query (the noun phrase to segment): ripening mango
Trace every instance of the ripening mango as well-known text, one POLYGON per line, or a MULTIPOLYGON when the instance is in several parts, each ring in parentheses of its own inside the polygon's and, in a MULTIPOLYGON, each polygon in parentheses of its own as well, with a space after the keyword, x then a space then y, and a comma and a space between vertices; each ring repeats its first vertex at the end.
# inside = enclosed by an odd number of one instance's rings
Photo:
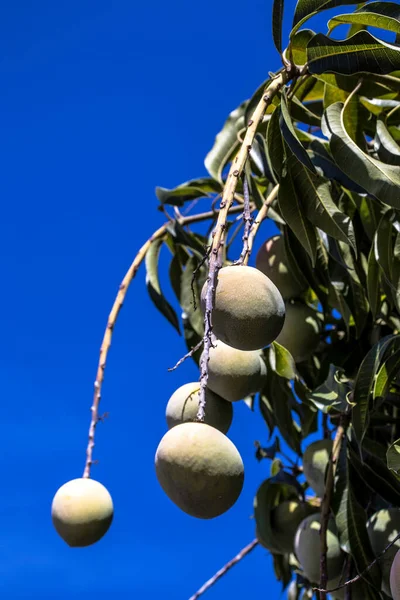
POLYGON ((241 456, 233 443, 223 434, 218 430, 204 423, 191 423, 187 422, 176 426, 169 430, 161 440, 156 452, 155 459, 156 474, 161 487, 167 495, 181 510, 194 517, 205 519, 209 519, 219 516, 231 508, 237 500, 242 490, 244 479, 244 468, 241 456))
MULTIPOLYGON (((200 386, 199 382, 191 382, 181 386, 171 395, 166 408, 166 418, 168 427, 171 428, 183 422, 192 422, 196 420, 199 403, 199 396, 200 386)), ((223 433, 227 433, 231 424, 233 415, 233 408, 231 403, 225 400, 207 388, 206 389, 205 423, 220 430, 223 433)))
POLYGON ((260 391, 264 384, 266 379, 266 365, 263 359, 260 351, 244 351, 233 348, 218 340, 214 343, 214 347, 210 348, 208 367, 208 379, 207 384, 208 388, 229 402, 234 402, 243 399, 248 395, 260 391))
MULTIPOLYGON (((212 313, 212 321, 213 331, 216 337, 225 343, 237 349, 247 351, 262 349, 276 339, 282 329, 285 318, 285 306, 281 294, 273 282, 256 268, 247 266, 230 266, 219 269, 217 285, 214 295, 214 309, 212 313)), ((204 315, 206 303, 207 282, 205 282, 201 295, 201 306, 204 315)))
POLYGON ((101 539, 108 530, 112 522, 114 510, 112 499, 107 489, 99 482, 89 478, 77 478, 66 483, 59 488, 53 499, 51 510, 53 525, 60 536, 70 547, 82 547, 91 545, 101 539))

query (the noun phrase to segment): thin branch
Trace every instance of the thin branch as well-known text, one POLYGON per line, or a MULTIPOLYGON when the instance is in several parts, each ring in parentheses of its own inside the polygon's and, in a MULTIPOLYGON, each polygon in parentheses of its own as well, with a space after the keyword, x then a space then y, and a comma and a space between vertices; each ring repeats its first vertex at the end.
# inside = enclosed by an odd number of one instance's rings
MULTIPOLYGON (((321 519, 320 542, 321 551, 320 558, 320 586, 321 590, 325 590, 328 579, 327 554, 327 532, 330 513, 330 507, 334 482, 334 477, 342 443, 345 432, 344 419, 344 415, 342 415, 333 443, 333 447, 328 466, 325 487, 325 491, 321 506, 321 519)), ((326 600, 326 592, 320 591, 320 600, 326 600)))
POLYGON ((279 189, 279 185, 276 185, 272 190, 259 211, 252 225, 249 235, 247 246, 247 254, 243 260, 243 264, 247 265, 249 259, 251 254, 254 242, 255 237, 261 224, 267 216, 268 212, 270 206, 277 196, 279 189))
POLYGON ((174 367, 168 369, 169 372, 173 371, 179 367, 185 360, 193 356, 193 355, 196 351, 200 349, 203 344, 203 339, 201 339, 194 347, 177 362, 174 367))
POLYGON ((239 562, 255 548, 258 544, 258 540, 255 539, 245 547, 232 559, 226 564, 212 577, 206 582, 203 585, 189 600, 196 600, 205 592, 211 587, 222 577, 235 565, 239 562))
POLYGON ((250 210, 249 186, 247 177, 244 173, 243 180, 244 199, 243 212, 244 232, 242 237, 243 245, 241 253, 239 259, 232 264, 236 265, 242 265, 244 261, 248 254, 248 245, 249 235, 251 227, 253 221, 250 210))
MULTIPOLYGON (((166 222, 157 230, 151 236, 140 249, 123 279, 109 315, 101 346, 96 378, 94 385, 94 394, 91 409, 91 420, 89 430, 85 466, 83 474, 83 478, 89 478, 91 466, 93 463, 93 451, 95 443, 95 433, 96 427, 99 421, 99 405, 101 398, 101 392, 108 353, 111 345, 113 330, 120 311, 122 307, 130 284, 134 278, 152 243, 164 235, 170 222, 166 222)), ((202 213, 183 217, 177 221, 184 226, 214 218, 217 213, 214 210, 202 213)), ((230 208, 229 213, 241 213, 244 208, 240 205, 230 208)))
POLYGON ((212 315, 214 300, 214 294, 217 286, 218 272, 221 267, 220 260, 220 253, 225 233, 228 211, 234 199, 238 180, 242 173, 253 144, 254 139, 257 129, 263 118, 266 110, 280 90, 289 80, 298 75, 298 69, 294 66, 292 70, 283 70, 273 79, 255 109, 248 123, 243 142, 231 165, 224 188, 220 205, 220 210, 213 235, 205 297, 204 332, 204 348, 200 363, 200 382, 199 405, 196 419, 201 422, 205 419, 206 389, 208 378, 208 366, 210 349, 212 345, 212 315))
POLYGON ((331 593, 350 585, 356 583, 359 579, 363 578, 366 573, 379 561, 382 557, 400 538, 400 532, 391 542, 387 544, 387 545, 381 553, 377 555, 373 561, 359 574, 353 578, 338 586, 334 588, 329 589, 313 588, 313 591, 317 591, 321 593, 331 593))

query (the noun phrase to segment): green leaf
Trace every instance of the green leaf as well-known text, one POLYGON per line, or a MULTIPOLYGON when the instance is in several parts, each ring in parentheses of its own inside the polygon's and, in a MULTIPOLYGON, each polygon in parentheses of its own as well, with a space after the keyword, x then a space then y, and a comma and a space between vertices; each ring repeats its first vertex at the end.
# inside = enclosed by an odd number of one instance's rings
POLYGON ((272 24, 273 38, 275 46, 279 53, 282 54, 282 26, 284 6, 284 0, 274 0, 273 5, 272 20, 272 24))
POLYGON ((277 540, 273 530, 271 519, 271 514, 274 508, 283 501, 291 499, 298 499, 299 497, 295 487, 284 483, 278 483, 272 479, 266 479, 260 486, 257 491, 254 501, 254 514, 257 532, 257 536, 264 547, 268 548, 271 552, 281 554, 279 540, 277 540))
POLYGON ((376 1, 378 2, 371 2, 363 6, 354 12, 349 14, 338 15, 328 21, 329 34, 331 34, 336 27, 344 23, 354 25, 371 26, 369 27, 380 28, 389 31, 400 33, 400 8, 397 3, 376 1))
POLYGON ((336 73, 325 73, 314 75, 318 80, 327 84, 345 91, 351 93, 362 80, 360 87, 357 93, 361 96, 369 98, 367 99, 376 98, 392 92, 392 90, 396 91, 400 91, 400 78, 389 75, 381 75, 365 72, 361 75, 343 75, 336 73))
POLYGON ((374 398, 384 398, 389 390, 390 385, 398 373, 400 369, 400 350, 397 350, 394 354, 387 358, 382 365, 379 370, 376 376, 375 384, 373 394, 374 398))
POLYGON ((290 582, 292 578, 292 573, 291 566, 290 555, 286 554, 272 554, 273 559, 273 563, 275 576, 278 581, 282 582, 282 590, 284 590, 290 582))
POLYGON ((247 102, 243 102, 238 108, 231 112, 222 129, 215 139, 214 145, 205 158, 205 166, 207 170, 214 179, 222 183, 222 173, 224 168, 233 157, 239 146, 238 134, 245 126, 245 118, 244 118, 247 102))
POLYGON ((400 501, 400 483, 397 477, 386 468, 387 466, 385 461, 379 458, 371 452, 366 452, 364 448, 362 455, 362 461, 359 457, 357 452, 351 447, 349 455, 353 467, 357 470, 357 474, 369 488, 380 496, 387 502, 391 504, 398 505, 400 501))
POLYGON ((268 125, 266 137, 267 143, 267 159, 273 170, 276 176, 276 181, 279 182, 281 176, 284 160, 284 144, 280 127, 280 116, 281 110, 278 106, 271 115, 268 125))
POLYGON ((270 345, 269 360, 271 367, 279 376, 290 380, 295 378, 296 374, 296 369, 294 360, 289 351, 284 347, 275 341, 270 345))
POLYGON ((380 159, 385 163, 393 165, 400 166, 400 147, 393 138, 382 119, 378 119, 376 125, 376 133, 374 145, 380 159))
POLYGON ((349 217, 340 211, 333 201, 331 194, 331 184, 324 178, 316 174, 312 173, 307 169, 292 155, 287 158, 287 167, 290 172, 294 187, 297 193, 300 197, 308 219, 317 227, 324 231, 329 235, 338 240, 351 245, 356 252, 356 246, 353 226, 349 217))
POLYGON ((304 22, 314 15, 321 11, 348 4, 357 4, 360 0, 298 0, 293 20, 291 38, 297 30, 301 27, 304 22))
POLYGON ((358 193, 363 193, 366 191, 351 180, 348 176, 343 173, 335 163, 331 154, 327 151, 322 143, 318 140, 314 140, 310 143, 309 150, 313 164, 321 169, 325 178, 331 180, 333 179, 348 190, 358 193))
POLYGON ((395 440, 390 446, 387 451, 387 466, 390 470, 395 472, 398 476, 400 473, 400 439, 395 440))
POLYGON ((311 260, 313 267, 316 262, 317 244, 316 234, 314 228, 305 215, 304 206, 303 208, 299 190, 295 187, 290 170, 286 168, 284 176, 281 178, 278 196, 278 202, 281 213, 286 222, 297 238, 307 253, 311 260))
POLYGON ((333 410, 340 412, 345 411, 348 406, 347 400, 347 396, 351 389, 348 379, 344 375, 344 371, 338 368, 334 365, 330 363, 328 376, 323 383, 307 394, 308 398, 318 409, 324 413, 329 413, 333 410))
POLYGON ((344 125, 344 115, 347 105, 338 102, 328 107, 325 117, 330 139, 330 148, 335 161, 344 173, 368 192, 385 203, 396 208, 400 208, 400 174, 399 169, 372 158, 366 153, 361 150, 348 134, 344 125))
MULTIPOLYGON (((358 502, 351 486, 348 491, 347 506, 347 515, 348 533, 351 551, 358 573, 364 573, 373 561, 375 557, 372 550, 366 527, 367 516, 366 512, 358 502)), ((372 582, 379 590, 380 586, 380 573, 377 563, 373 568, 368 570, 363 577, 372 582)))
POLYGON ((384 353, 394 336, 388 335, 379 340, 371 349, 365 357, 360 366, 355 383, 353 400, 357 404, 353 409, 353 424, 356 435, 360 443, 362 443, 368 423, 369 404, 371 399, 375 381, 375 377, 380 365, 382 357, 384 353))
MULTIPOLYGON (((343 550, 352 556, 358 572, 363 572, 373 560, 373 553, 366 528, 367 515, 357 498, 357 493, 361 492, 355 482, 351 472, 352 468, 348 460, 348 442, 346 436, 343 440, 336 469, 332 502, 332 506, 339 535, 340 544, 343 550)), ((379 569, 376 564, 368 573, 367 578, 370 582, 380 588, 380 574, 379 569)))
POLYGON ((390 211, 384 214, 381 219, 378 226, 374 237, 373 244, 375 258, 380 267, 388 285, 392 287, 392 273, 393 251, 391 218, 394 218, 394 211, 390 211))
POLYGON ((361 196, 357 194, 352 194, 352 197, 357 207, 364 230, 369 240, 372 242, 377 228, 383 212, 383 206, 370 198, 361 196))
POLYGON ((291 37, 290 44, 290 48, 292 52, 293 60, 296 65, 300 66, 305 64, 307 60, 307 46, 312 37, 316 34, 314 31, 305 29, 305 30, 298 31, 291 37))
POLYGON ((189 249, 196 254, 199 259, 202 259, 205 254, 207 243, 207 239, 200 235, 184 228, 177 220, 169 223, 167 227, 167 230, 176 246, 182 246, 189 249))
POLYGON ((146 284, 149 295, 154 304, 161 313, 172 325, 180 335, 179 321, 175 311, 163 295, 160 286, 158 272, 159 257, 161 248, 164 241, 162 238, 153 242, 146 254, 145 260, 146 274, 146 284))
POLYGON ((215 193, 220 193, 222 189, 220 183, 209 178, 199 178, 184 183, 172 189, 156 187, 156 195, 161 204, 165 204, 177 206, 183 206, 185 202, 215 193))
POLYGON ((340 252, 348 269, 343 274, 342 278, 348 285, 348 290, 345 296, 346 302, 351 311, 356 329, 356 337, 359 338, 363 331, 368 317, 369 307, 366 294, 366 282, 362 277, 363 272, 358 261, 355 261, 349 246, 339 242, 340 252))
MULTIPOLYGON (((307 125, 320 127, 321 121, 321 116, 315 112, 311 111, 311 106, 316 110, 319 105, 322 111, 322 103, 316 103, 315 101, 310 107, 310 103, 304 104, 293 95, 291 102, 291 115, 293 120, 298 122, 307 124, 307 125)), ((295 131, 296 135, 298 135, 296 129, 295 131)))
POLYGON ((376 319, 377 315, 380 310, 381 306, 380 274, 379 266, 375 258, 375 254, 372 246, 369 253, 368 262, 367 285, 368 295, 368 299, 370 307, 374 320, 376 319))
POLYGON ((260 412, 266 424, 269 434, 270 438, 276 426, 276 421, 275 419, 273 406, 270 400, 266 394, 262 392, 259 397, 259 404, 260 412))
POLYGON ((289 382, 274 373, 269 364, 267 370, 267 381, 262 391, 262 395, 267 397, 273 410, 274 419, 284 440, 293 451, 301 455, 301 445, 300 447, 301 436, 298 425, 293 419, 290 406, 296 402, 291 388, 289 382))
POLYGON ((291 151, 303 165, 304 165, 313 173, 317 173, 306 150, 297 137, 288 108, 286 93, 283 90, 281 100, 280 127, 284 138, 291 151))
POLYGON ((315 35, 310 41, 307 47, 307 60, 310 73, 317 74, 330 72, 348 75, 365 71, 380 74, 388 74, 400 68, 400 47, 379 40, 367 31, 362 31, 343 41, 337 41, 322 34, 315 35))
POLYGON ((180 304, 185 317, 190 323, 192 327, 199 337, 203 337, 204 331, 204 325, 203 316, 200 307, 200 293, 207 276, 206 270, 204 265, 199 272, 197 269, 200 262, 193 256, 188 260, 185 268, 182 273, 181 282, 181 293, 180 304), (197 271, 196 277, 193 275, 197 271))

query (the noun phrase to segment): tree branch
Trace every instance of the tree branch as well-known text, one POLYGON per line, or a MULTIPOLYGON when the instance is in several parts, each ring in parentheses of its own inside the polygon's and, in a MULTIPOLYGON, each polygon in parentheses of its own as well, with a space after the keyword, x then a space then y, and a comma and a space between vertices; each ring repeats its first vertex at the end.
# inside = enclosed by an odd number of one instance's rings
POLYGON ((244 259, 243 264, 247 265, 249 259, 253 248, 254 240, 260 226, 263 221, 267 216, 269 208, 277 196, 279 189, 279 185, 276 185, 271 192, 265 201, 253 223, 250 231, 247 246, 247 254, 244 259))
POLYGON ((179 367, 185 360, 193 356, 194 353, 198 350, 199 350, 203 343, 203 339, 201 339, 194 347, 180 359, 178 361, 175 365, 174 367, 168 368, 169 372, 173 371, 179 367))
MULTIPOLYGON (((83 478, 89 478, 91 466, 93 463, 93 451, 95 443, 95 433, 96 427, 99 421, 99 405, 101 398, 101 392, 104 379, 104 373, 108 354, 111 344, 114 327, 123 304, 130 284, 134 278, 152 243, 157 240, 165 234, 168 226, 172 222, 168 221, 155 231, 140 249, 120 284, 118 292, 109 315, 101 346, 96 378, 94 385, 94 395, 91 410, 91 420, 89 430, 85 466, 83 474, 83 478)), ((217 211, 209 211, 202 213, 182 217, 175 220, 184 226, 211 219, 215 217, 217 211)), ((229 213, 237 213, 242 212, 244 206, 240 205, 229 208, 229 213)))
POLYGON ((313 591, 317 591, 321 593, 332 593, 347 586, 349 586, 355 583, 365 575, 382 557, 400 538, 400 532, 384 549, 381 553, 377 555, 373 561, 359 574, 353 578, 338 586, 334 588, 330 589, 313 588, 313 591))
POLYGON ((220 210, 214 230, 210 256, 208 276, 206 286, 204 324, 204 348, 200 363, 200 382, 199 405, 197 415, 197 421, 204 421, 206 400, 206 389, 208 378, 208 365, 210 349, 212 345, 212 315, 215 290, 217 286, 218 272, 221 267, 219 258, 226 227, 227 214, 234 198, 238 180, 242 173, 252 146, 257 129, 263 118, 267 108, 283 86, 291 79, 298 75, 298 69, 294 67, 290 70, 283 70, 278 74, 265 91, 265 93, 257 105, 247 127, 243 142, 231 165, 224 188, 220 205, 220 210))
POLYGON ((321 506, 321 519, 320 542, 321 553, 320 558, 320 600, 326 600, 326 594, 325 590, 328 579, 327 556, 327 542, 326 537, 330 514, 330 507, 333 489, 335 471, 341 447, 343 437, 345 433, 344 419, 344 415, 342 415, 333 443, 332 451, 328 466, 324 495, 321 506))
POLYGON ((244 231, 242 239, 243 243, 243 247, 240 256, 238 260, 234 262, 234 265, 243 265, 248 253, 248 245, 249 235, 252 223, 252 219, 250 210, 249 187, 248 181, 245 173, 243 179, 244 198, 243 217, 244 227, 244 231))
POLYGON ((222 577, 235 565, 239 562, 255 548, 258 544, 258 540, 254 539, 253 541, 246 546, 232 559, 227 563, 212 577, 207 581, 203 585, 189 600, 196 600, 205 592, 211 587, 222 577))

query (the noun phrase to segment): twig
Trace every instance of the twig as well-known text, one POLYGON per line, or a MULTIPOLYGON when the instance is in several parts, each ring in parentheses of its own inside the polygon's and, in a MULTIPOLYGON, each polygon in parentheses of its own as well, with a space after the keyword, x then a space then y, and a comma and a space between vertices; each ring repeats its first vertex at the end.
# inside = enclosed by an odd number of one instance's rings
POLYGON ((194 347, 177 362, 174 367, 168 369, 169 372, 173 371, 179 367, 185 360, 193 356, 194 353, 198 350, 199 350, 203 343, 203 339, 201 339, 194 347))
POLYGON ((239 259, 232 264, 236 265, 242 265, 248 253, 248 245, 249 235, 251 227, 253 221, 250 210, 249 186, 247 177, 243 173, 243 183, 244 199, 243 212, 244 232, 242 237, 243 245, 241 253, 239 259))
MULTIPOLYGON (((91 410, 91 420, 89 430, 85 466, 83 474, 83 478, 89 478, 91 466, 93 463, 93 452, 96 426, 99 421, 99 405, 101 398, 101 391, 104 378, 104 374, 108 352, 111 345, 113 330, 120 311, 122 307, 130 284, 134 278, 152 243, 164 235, 171 222, 167 221, 157 230, 151 236, 140 249, 123 279, 109 315, 100 351, 100 356, 97 369, 96 379, 94 385, 94 395, 91 410)), ((215 217, 216 211, 209 211, 207 212, 186 216, 176 220, 182 225, 188 225, 199 222, 208 220, 215 217)), ((243 209, 241 205, 230 208, 229 213, 241 213, 243 209)))
POLYGON ((277 196, 279 189, 279 185, 276 185, 272 190, 259 211, 253 223, 249 234, 247 246, 247 254, 243 260, 243 264, 247 265, 249 259, 251 254, 254 242, 255 237, 262 222, 267 217, 268 211, 270 206, 277 196))
POLYGON ((320 587, 322 591, 320 591, 320 600, 326 600, 326 593, 323 591, 326 587, 328 579, 327 556, 327 542, 326 537, 330 513, 330 507, 334 481, 334 477, 343 437, 345 433, 344 418, 342 414, 340 421, 333 443, 333 447, 328 466, 325 487, 325 491, 321 506, 321 519, 320 542, 321 553, 320 558, 320 587))
POLYGON ((212 315, 215 290, 217 286, 218 272, 220 268, 219 257, 225 231, 228 212, 234 198, 238 180, 243 170, 248 156, 251 150, 255 135, 259 124, 262 120, 267 108, 271 103, 274 97, 291 78, 297 75, 298 71, 295 67, 292 71, 282 71, 271 83, 256 107, 248 125, 243 142, 231 165, 224 189, 220 206, 220 210, 213 235, 205 297, 204 332, 204 348, 200 363, 200 384, 199 405, 197 415, 198 422, 204 421, 206 400, 206 389, 208 378, 208 365, 210 349, 212 345, 211 335, 212 331, 212 315))
POLYGON ((373 561, 359 574, 353 578, 338 586, 334 588, 329 589, 313 588, 313 591, 317 591, 321 593, 331 593, 350 585, 354 584, 360 579, 364 577, 364 576, 382 557, 400 538, 400 532, 384 549, 381 553, 377 555, 373 561))
POLYGON ((232 559, 226 564, 212 577, 207 581, 203 585, 189 600, 196 600, 205 592, 211 587, 223 576, 235 565, 239 562, 255 548, 258 544, 258 540, 254 539, 253 541, 246 546, 232 559))

